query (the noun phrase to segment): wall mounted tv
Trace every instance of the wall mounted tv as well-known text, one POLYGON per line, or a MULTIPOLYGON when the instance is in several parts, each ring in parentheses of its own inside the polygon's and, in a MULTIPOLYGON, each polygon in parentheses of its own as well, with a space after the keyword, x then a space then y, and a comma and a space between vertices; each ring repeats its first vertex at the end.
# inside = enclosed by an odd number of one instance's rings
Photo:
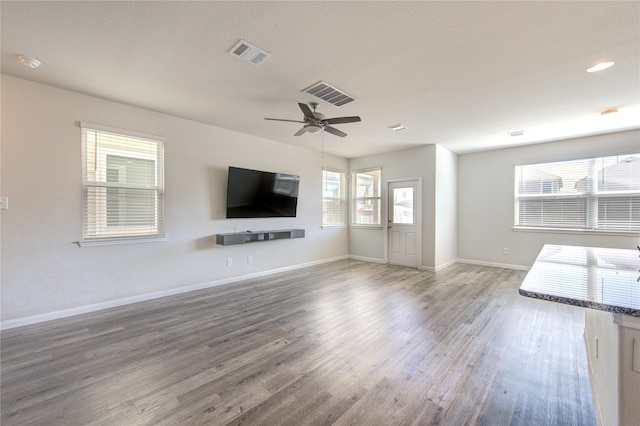
POLYGON ((296 217, 299 183, 300 177, 295 175, 254 170, 230 166, 228 173, 226 218, 257 218, 280 217, 296 217))

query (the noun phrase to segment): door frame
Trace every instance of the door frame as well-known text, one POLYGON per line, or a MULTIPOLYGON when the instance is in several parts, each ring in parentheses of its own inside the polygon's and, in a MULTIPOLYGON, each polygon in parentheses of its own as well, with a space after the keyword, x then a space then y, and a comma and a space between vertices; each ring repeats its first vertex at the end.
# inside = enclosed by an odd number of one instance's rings
POLYGON ((422 221, 423 223, 422 208, 423 191, 422 176, 413 177, 386 179, 383 186, 384 191, 383 198, 384 202, 383 211, 383 221, 382 225, 384 230, 384 260, 386 264, 389 264, 390 255, 389 254, 389 217, 390 219, 389 205, 391 194, 389 187, 391 183, 408 182, 417 183, 416 198, 414 206, 416 210, 416 232, 417 236, 416 243, 416 256, 418 260, 417 269, 423 269, 422 248, 422 243, 423 239, 422 232, 422 221))

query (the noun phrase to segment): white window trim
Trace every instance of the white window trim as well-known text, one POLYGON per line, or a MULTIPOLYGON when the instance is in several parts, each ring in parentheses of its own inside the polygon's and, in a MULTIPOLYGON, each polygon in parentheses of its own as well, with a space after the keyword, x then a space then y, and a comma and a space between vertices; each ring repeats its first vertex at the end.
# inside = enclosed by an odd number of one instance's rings
MULTIPOLYGON (((341 214, 342 218, 342 223, 338 224, 324 224, 324 218, 322 221, 321 229, 338 229, 347 227, 347 217, 350 206, 346 196, 348 192, 347 188, 349 179, 347 171, 328 167, 322 167, 322 172, 326 171, 341 174, 343 178, 341 184, 340 193, 340 198, 330 197, 326 197, 322 193, 322 201, 324 202, 325 198, 329 198, 333 200, 339 200, 342 204, 342 210, 341 214)), ((324 177, 321 182, 324 186, 324 177)))
POLYGON ((384 210, 382 204, 384 188, 382 178, 383 169, 380 165, 379 167, 372 167, 350 171, 348 175, 350 181, 348 187, 349 185, 349 226, 353 228, 377 230, 383 229, 383 219, 384 210), (354 176, 359 173, 365 173, 378 170, 380 173, 379 181, 380 187, 380 196, 374 197, 356 197, 353 193, 354 189, 353 186, 355 185, 354 176), (380 206, 380 224, 364 224, 355 222, 354 207, 357 204, 356 199, 364 199, 379 200, 380 206))
POLYGON ((163 242, 168 240, 168 236, 164 235, 163 236, 135 237, 101 238, 103 239, 87 240, 81 240, 76 243, 81 247, 104 246, 127 244, 144 243, 159 242, 163 242))
POLYGON ((89 122, 82 121, 78 123, 81 128, 89 128, 95 130, 124 135, 134 137, 153 140, 162 142, 163 144, 166 142, 164 138, 158 135, 147 133, 126 129, 119 128, 97 124, 89 122))
POLYGON ((513 226, 512 231, 518 232, 541 233, 566 234, 587 235, 589 234, 607 236, 623 236, 627 237, 640 236, 640 232, 632 231, 601 230, 596 229, 562 228, 538 227, 513 226))
MULTIPOLYGON (((163 173, 159 180, 156 174, 156 182, 162 180, 161 185, 155 185, 151 186, 147 185, 140 186, 141 189, 147 189, 160 190, 164 193, 164 149, 165 139, 157 135, 134 131, 82 121, 78 123, 81 129, 87 129, 133 137, 152 140, 159 143, 162 148, 162 164, 163 173)), ((139 235, 106 237, 84 238, 84 231, 82 231, 83 237, 76 243, 81 247, 103 246, 125 244, 157 242, 168 241, 166 233, 151 235, 139 235)), ((83 189, 90 186, 103 187, 126 187, 117 183, 103 184, 105 183, 97 184, 86 180, 86 161, 85 142, 83 138, 82 145, 82 159, 83 189)), ((119 150, 103 147, 99 147, 99 151, 95 154, 105 159, 108 154, 123 155, 119 150)), ((137 158, 157 161, 157 156, 140 153, 136 153, 137 158)), ((165 213, 163 208, 162 220, 165 221, 165 213)), ((83 210, 85 201, 83 198, 82 202, 83 210)), ((128 188, 135 188, 129 184, 128 188)))
MULTIPOLYGON (((155 185, 125 185, 106 181, 106 173, 107 169, 105 168, 98 177, 98 183, 85 182, 85 186, 90 186, 102 188, 123 188, 138 189, 162 191, 162 187, 155 185)), ((111 148, 99 146, 96 153, 98 163, 106 164, 106 157, 109 155, 122 156, 122 151, 111 148)), ((108 228, 113 232, 123 232, 127 230, 134 232, 137 230, 141 233, 148 228, 145 225, 138 228, 131 226, 115 226, 113 225, 108 228)), ((129 153, 128 157, 146 160, 157 161, 157 156, 137 152, 139 153, 129 153)), ((100 228, 107 228, 106 220, 107 221, 106 215, 101 215, 101 223, 97 226, 100 228)), ((100 203, 99 210, 106 210, 106 199, 100 203)), ((154 180, 158 181, 157 170, 155 166, 156 175, 154 180)), ((126 236, 114 238, 117 239, 126 239, 126 236)), ((105 240, 110 238, 102 237, 101 240, 105 240)))
MULTIPOLYGON (((555 199, 564 198, 570 199, 582 197, 587 198, 591 195, 585 192, 570 195, 566 194, 557 194, 553 195, 541 194, 518 195, 518 191, 514 181, 514 199, 512 216, 513 220, 512 231, 518 232, 543 233, 563 234, 617 236, 640 236, 640 232, 635 230, 600 229, 587 227, 583 228, 539 227, 522 225, 516 225, 518 213, 518 199, 555 198, 555 199)), ((514 172, 518 166, 531 166, 537 164, 556 163, 600 158, 614 156, 637 155, 639 151, 611 152, 578 157, 566 157, 558 159, 544 160, 518 163, 514 164, 514 172)), ((630 193, 624 191, 606 191, 608 192, 598 194, 597 198, 615 197, 617 195, 626 195, 630 193)))

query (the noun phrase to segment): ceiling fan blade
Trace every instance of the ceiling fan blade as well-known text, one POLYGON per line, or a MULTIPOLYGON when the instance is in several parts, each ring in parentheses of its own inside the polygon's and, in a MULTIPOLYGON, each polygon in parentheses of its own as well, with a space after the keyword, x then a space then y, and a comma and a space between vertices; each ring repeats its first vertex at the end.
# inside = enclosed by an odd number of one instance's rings
POLYGON ((294 134, 294 136, 299 136, 303 134, 307 131, 305 127, 302 127, 299 131, 294 134))
POLYGON ((352 116, 348 117, 341 117, 325 119, 322 121, 328 124, 339 124, 356 122, 360 122, 361 120, 359 116, 352 116))
POLYGON ((304 115, 308 120, 315 120, 315 117, 312 111, 308 105, 303 103, 298 103, 298 104, 304 115))
POLYGON ((304 124, 305 122, 304 121, 296 120, 281 119, 271 118, 264 118, 265 120, 276 121, 291 122, 300 123, 304 124))
POLYGON ((337 136, 342 137, 348 136, 347 135, 347 134, 337 129, 330 126, 325 126, 324 129, 325 131, 337 136))

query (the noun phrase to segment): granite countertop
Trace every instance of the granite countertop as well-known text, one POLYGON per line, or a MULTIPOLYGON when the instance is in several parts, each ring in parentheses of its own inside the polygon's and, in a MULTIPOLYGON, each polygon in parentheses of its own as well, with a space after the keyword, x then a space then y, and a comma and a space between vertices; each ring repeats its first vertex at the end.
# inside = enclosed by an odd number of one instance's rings
POLYGON ((520 286, 519 293, 523 296, 632 316, 640 318, 640 250, 630 250, 557 245, 545 245, 520 286))

